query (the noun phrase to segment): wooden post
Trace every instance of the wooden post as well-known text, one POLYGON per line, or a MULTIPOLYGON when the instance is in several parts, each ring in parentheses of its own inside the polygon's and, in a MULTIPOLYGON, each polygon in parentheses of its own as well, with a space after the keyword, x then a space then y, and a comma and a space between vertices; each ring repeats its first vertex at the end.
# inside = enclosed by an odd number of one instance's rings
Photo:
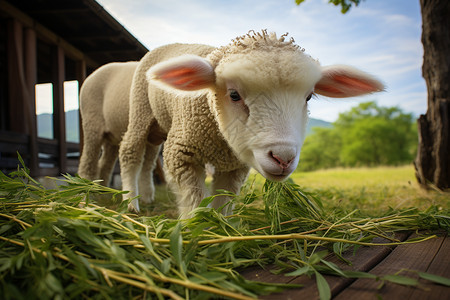
POLYGON ((53 112, 54 136, 58 143, 58 157, 57 159, 59 167, 59 173, 67 173, 67 152, 65 122, 64 93, 63 85, 65 80, 65 57, 63 49, 59 46, 55 46, 53 49, 52 76, 53 90, 53 112))
POLYGON ((12 131, 28 135, 28 142, 27 153, 20 153, 25 159, 26 165, 30 168, 32 176, 37 176, 39 172, 38 159, 37 131, 35 101, 35 85, 37 81, 36 35, 33 29, 28 28, 24 29, 22 24, 14 18, 8 22, 8 41, 7 45, 8 59, 9 109, 9 124, 8 129, 12 131))
POLYGON ((39 176, 38 146, 37 139, 37 125, 35 93, 35 86, 37 82, 37 62, 36 39, 36 34, 34 30, 28 27, 24 32, 24 49, 26 89, 28 90, 27 99, 24 99, 26 111, 27 119, 29 122, 28 132, 29 136, 29 145, 30 159, 28 167, 30 168, 31 174, 33 176, 39 176))
POLYGON ((23 31, 22 24, 16 20, 14 18, 8 22, 8 41, 7 45, 8 57, 8 67, 9 103, 9 130, 20 133, 27 133, 27 122, 23 122, 25 117, 24 113, 24 99, 27 98, 24 94, 28 91, 24 87, 24 76, 23 72, 24 68, 23 61, 23 31))

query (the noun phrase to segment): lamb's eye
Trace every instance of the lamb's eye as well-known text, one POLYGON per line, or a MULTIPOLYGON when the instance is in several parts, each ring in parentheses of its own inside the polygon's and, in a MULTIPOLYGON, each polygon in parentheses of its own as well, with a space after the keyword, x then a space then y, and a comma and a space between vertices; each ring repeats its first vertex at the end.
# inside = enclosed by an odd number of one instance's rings
POLYGON ((241 97, 239 93, 235 90, 230 90, 229 92, 229 96, 232 101, 240 101, 241 99, 241 97))
POLYGON ((306 99, 306 101, 308 101, 312 98, 313 94, 314 93, 312 93, 308 95, 306 99))

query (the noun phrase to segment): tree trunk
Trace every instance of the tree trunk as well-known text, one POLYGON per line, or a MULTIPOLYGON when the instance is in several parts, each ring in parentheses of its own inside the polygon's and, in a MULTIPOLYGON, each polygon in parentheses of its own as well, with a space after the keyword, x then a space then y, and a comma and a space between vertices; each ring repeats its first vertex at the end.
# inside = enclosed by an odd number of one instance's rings
POLYGON ((416 177, 421 185, 427 187, 431 185, 443 190, 450 188, 450 142, 449 138, 450 124, 450 0, 420 0, 423 25, 422 40, 424 49, 423 76, 427 84, 428 96, 428 108, 425 115, 421 115, 418 121, 419 143, 417 156, 415 161, 416 177))

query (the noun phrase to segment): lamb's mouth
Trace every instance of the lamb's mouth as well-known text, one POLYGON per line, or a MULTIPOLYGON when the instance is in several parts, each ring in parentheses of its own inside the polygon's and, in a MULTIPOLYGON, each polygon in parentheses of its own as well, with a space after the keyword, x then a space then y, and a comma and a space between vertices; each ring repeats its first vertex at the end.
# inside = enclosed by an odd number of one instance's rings
POLYGON ((262 170, 264 171, 260 172, 265 178, 270 180, 273 181, 280 182, 285 180, 291 173, 292 172, 286 172, 286 170, 285 170, 280 173, 275 174, 262 170))

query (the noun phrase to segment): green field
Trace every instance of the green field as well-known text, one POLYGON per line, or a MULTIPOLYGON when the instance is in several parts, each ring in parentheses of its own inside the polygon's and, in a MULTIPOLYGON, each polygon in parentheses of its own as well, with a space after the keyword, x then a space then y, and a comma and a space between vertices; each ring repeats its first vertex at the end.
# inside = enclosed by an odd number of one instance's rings
POLYGON ((433 190, 425 190, 419 186, 414 174, 414 168, 411 164, 406 166, 394 167, 360 168, 319 170, 319 171, 303 173, 295 173, 291 176, 294 182, 306 190, 311 191, 321 197, 328 207, 342 207, 348 209, 358 209, 370 212, 378 212, 387 210, 390 207, 396 209, 415 207, 421 209, 425 209, 433 205, 448 209, 450 200, 450 194, 433 190))
MULTIPOLYGON (((327 210, 339 209, 346 211, 359 210, 370 215, 380 215, 391 209, 402 209, 414 207, 424 211, 431 206, 436 206, 442 209, 450 209, 450 194, 433 190, 425 190, 419 186, 414 174, 414 168, 411 164, 406 166, 363 168, 342 168, 321 170, 310 172, 294 172, 290 178, 304 190, 320 198, 327 210)), ((176 206, 173 195, 169 192, 166 186, 157 186, 156 200, 149 208, 149 214, 153 215, 163 213, 172 217, 176 217, 176 206)), ((252 171, 241 193, 260 192, 265 179, 254 171, 252 171)))

